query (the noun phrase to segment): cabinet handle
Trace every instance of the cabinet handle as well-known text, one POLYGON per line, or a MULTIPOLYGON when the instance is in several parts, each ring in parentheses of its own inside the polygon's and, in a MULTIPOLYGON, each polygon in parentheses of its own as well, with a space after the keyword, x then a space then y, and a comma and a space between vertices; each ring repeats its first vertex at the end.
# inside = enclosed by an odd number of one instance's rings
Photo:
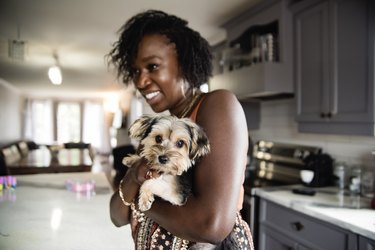
POLYGON ((303 224, 302 224, 299 222, 294 222, 292 223, 291 224, 292 228, 297 231, 300 231, 304 228, 303 224))
POLYGON ((321 118, 328 118, 328 119, 333 117, 334 113, 330 112, 327 113, 321 112, 320 115, 321 118))

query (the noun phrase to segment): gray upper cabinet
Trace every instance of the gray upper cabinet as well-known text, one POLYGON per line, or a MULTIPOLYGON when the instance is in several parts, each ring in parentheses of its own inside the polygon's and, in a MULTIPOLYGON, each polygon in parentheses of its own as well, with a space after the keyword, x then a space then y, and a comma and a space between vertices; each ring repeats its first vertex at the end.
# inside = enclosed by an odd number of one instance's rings
POLYGON ((369 0, 304 0, 292 5, 295 49, 295 59, 294 63, 296 87, 297 107, 297 120, 300 132, 365 135, 374 135, 374 55, 375 13, 374 9, 375 1, 369 0))

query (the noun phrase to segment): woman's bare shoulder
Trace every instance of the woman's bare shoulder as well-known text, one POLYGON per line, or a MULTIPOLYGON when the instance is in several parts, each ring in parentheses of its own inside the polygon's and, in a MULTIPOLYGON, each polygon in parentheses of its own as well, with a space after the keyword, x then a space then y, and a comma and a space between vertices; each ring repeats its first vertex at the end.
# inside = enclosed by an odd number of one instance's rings
POLYGON ((236 112, 240 107, 239 102, 235 95, 231 92, 227 90, 221 89, 219 90, 215 90, 208 93, 206 95, 202 109, 202 113, 204 113, 209 114, 207 113, 213 114, 212 112, 224 113, 231 112, 236 112))
POLYGON ((212 91, 208 93, 207 92, 207 97, 210 98, 224 98, 222 97, 228 98, 232 98, 236 99, 236 97, 233 93, 228 90, 223 89, 219 89, 217 90, 212 91))

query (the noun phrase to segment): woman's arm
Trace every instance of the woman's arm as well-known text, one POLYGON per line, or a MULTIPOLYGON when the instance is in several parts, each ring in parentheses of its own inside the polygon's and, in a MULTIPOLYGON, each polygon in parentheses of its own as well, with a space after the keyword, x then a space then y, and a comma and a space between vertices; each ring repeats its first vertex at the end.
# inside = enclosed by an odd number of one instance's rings
POLYGON ((211 152, 196 164, 193 187, 194 191, 184 206, 175 206, 163 201, 158 201, 154 202, 151 209, 145 214, 153 219, 163 227, 175 235, 192 241, 217 243, 221 241, 229 234, 233 227, 235 219, 244 172, 244 163, 248 147, 248 134, 246 120, 241 106, 233 94, 224 90, 220 90, 207 94, 199 110, 197 118, 197 122, 205 131, 210 141, 211 147, 211 152))
MULTIPOLYGON (((144 181, 144 177, 147 170, 145 162, 142 162, 130 168, 128 170, 122 181, 121 190, 124 198, 126 202, 131 202, 136 199, 137 194, 140 186, 144 181)), ((118 189, 112 196, 110 202, 110 216, 112 221, 115 225, 119 227, 130 223, 130 207, 125 205, 122 200, 119 194, 118 189)))

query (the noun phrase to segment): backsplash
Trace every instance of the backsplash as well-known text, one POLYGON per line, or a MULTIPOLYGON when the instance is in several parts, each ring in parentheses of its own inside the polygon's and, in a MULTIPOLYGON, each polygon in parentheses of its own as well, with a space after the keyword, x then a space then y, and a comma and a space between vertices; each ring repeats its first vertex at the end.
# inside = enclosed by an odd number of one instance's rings
POLYGON ((350 165, 359 165, 374 168, 375 170, 375 156, 370 155, 375 148, 375 137, 367 136, 332 135, 320 134, 298 133, 298 125, 295 119, 296 110, 295 99, 288 99, 286 100, 270 101, 261 103, 261 107, 260 130, 250 130, 249 132, 252 139, 255 142, 262 139, 278 142, 307 145, 318 146, 322 148, 324 152, 329 154, 337 161, 343 161, 350 165))

